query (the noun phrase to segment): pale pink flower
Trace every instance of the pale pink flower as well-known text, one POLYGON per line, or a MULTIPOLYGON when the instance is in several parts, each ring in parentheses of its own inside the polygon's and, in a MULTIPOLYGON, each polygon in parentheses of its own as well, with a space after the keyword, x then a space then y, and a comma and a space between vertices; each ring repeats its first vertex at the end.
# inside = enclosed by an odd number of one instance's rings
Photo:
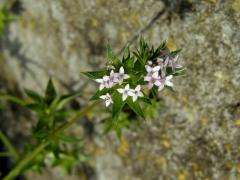
POLYGON ((129 93, 129 96, 133 96, 132 97, 134 103, 136 101, 138 97, 143 97, 144 96, 142 92, 141 91, 141 86, 139 85, 137 85, 135 89, 131 89, 129 93))
POLYGON ((117 89, 118 92, 122 94, 122 100, 125 101, 126 100, 129 95, 130 97, 131 91, 129 84, 127 84, 124 89, 122 88, 117 89))
POLYGON ((164 87, 165 85, 171 87, 173 87, 173 83, 172 80, 173 76, 171 75, 158 79, 155 83, 155 85, 158 86, 158 90, 161 91, 164 87))
POLYGON ((99 97, 104 100, 105 100, 106 107, 107 107, 111 104, 113 104, 113 101, 109 93, 106 94, 99 97))
POLYGON ((109 76, 103 76, 103 78, 101 79, 96 79, 96 82, 100 83, 99 89, 101 90, 105 88, 109 88, 109 80, 110 80, 109 76))
POLYGON ((144 78, 145 79, 143 80, 148 82, 148 89, 150 89, 154 86, 157 81, 159 81, 160 77, 158 73, 158 72, 153 73, 155 74, 145 76, 144 78))
POLYGON ((124 79, 127 79, 131 77, 127 74, 125 74, 124 69, 125 68, 121 67, 120 66, 119 73, 116 73, 118 78, 118 83, 121 85, 124 79))

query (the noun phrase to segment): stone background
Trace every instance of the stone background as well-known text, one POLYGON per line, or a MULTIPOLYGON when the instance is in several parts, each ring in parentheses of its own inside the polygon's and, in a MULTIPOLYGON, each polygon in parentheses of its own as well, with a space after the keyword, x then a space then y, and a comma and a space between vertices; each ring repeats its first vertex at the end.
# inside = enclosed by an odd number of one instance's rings
MULTIPOLYGON (((187 69, 187 76, 175 78, 176 94, 166 90, 161 93, 162 100, 160 110, 155 117, 143 122, 137 123, 129 129, 124 131, 123 137, 119 141, 113 133, 101 138, 100 134, 101 128, 93 118, 91 135, 87 147, 94 159, 86 165, 79 167, 69 176, 60 176, 58 169, 45 170, 43 175, 29 174, 29 177, 37 179, 88 179, 111 180, 172 180, 199 179, 234 180, 240 179, 240 55, 240 0, 234 0, 87 0, 22 0, 17 2, 12 11, 19 14, 17 21, 10 24, 1 41, 0 73, 1 89, 14 94, 22 95, 24 86, 42 92, 50 75, 61 92, 82 91, 82 95, 77 105, 81 107, 86 103, 88 98, 95 90, 96 84, 79 75, 81 71, 97 69, 104 66, 106 62, 106 45, 110 44, 116 52, 120 53, 126 43, 130 41, 132 49, 136 44, 138 35, 143 34, 147 41, 156 45, 166 39, 171 49, 182 48, 181 62, 187 69)), ((0 114, 1 127, 8 129, 8 135, 17 142, 16 137, 28 138, 32 122, 29 119, 29 114, 12 105, 12 106, 0 114)), ((84 127, 84 123, 79 125, 84 127)))

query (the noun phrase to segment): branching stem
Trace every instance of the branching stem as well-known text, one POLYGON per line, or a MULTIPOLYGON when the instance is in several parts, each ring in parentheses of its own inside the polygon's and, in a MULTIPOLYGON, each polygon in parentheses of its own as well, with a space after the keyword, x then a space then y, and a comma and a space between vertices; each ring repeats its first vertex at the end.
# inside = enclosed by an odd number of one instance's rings
MULTIPOLYGON (((35 149, 30 153, 26 155, 25 156, 22 160, 20 160, 8 175, 3 178, 3 180, 10 180, 15 179, 30 162, 40 153, 49 145, 49 141, 45 141, 47 142, 42 142, 41 144, 37 145, 35 149)), ((86 107, 72 118, 71 120, 64 124, 58 129, 53 133, 53 136, 57 136, 65 130, 67 129, 74 124, 81 118, 85 115, 97 105, 101 102, 99 101, 95 101, 95 102, 91 104, 86 107)))

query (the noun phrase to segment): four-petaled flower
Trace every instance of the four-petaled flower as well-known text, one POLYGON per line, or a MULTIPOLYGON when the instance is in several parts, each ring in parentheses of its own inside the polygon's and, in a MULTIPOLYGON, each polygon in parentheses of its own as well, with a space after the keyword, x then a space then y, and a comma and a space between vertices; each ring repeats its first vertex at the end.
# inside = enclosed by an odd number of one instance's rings
POLYGON ((119 73, 117 73, 118 81, 119 84, 121 85, 124 79, 127 79, 131 77, 127 74, 125 74, 124 69, 125 68, 121 67, 120 66, 119 73))
POLYGON ((162 77, 166 75, 166 70, 168 65, 169 59, 169 58, 168 56, 164 62, 164 59, 160 58, 157 59, 157 62, 160 67, 161 71, 161 75, 162 77))
POLYGON ((135 89, 131 89, 129 93, 130 97, 131 95, 134 103, 136 101, 138 97, 143 97, 144 96, 142 92, 141 91, 141 86, 139 85, 137 85, 135 89))
POLYGON ((156 86, 158 86, 158 91, 161 91, 164 87, 165 85, 171 87, 173 87, 173 83, 172 80, 173 76, 171 75, 164 77, 158 79, 155 83, 156 86))
POLYGON ((113 69, 110 73, 109 80, 109 87, 111 88, 112 87, 117 83, 119 83, 118 73, 114 73, 113 69))
POLYGON ((122 88, 117 89, 118 92, 122 94, 122 100, 125 101, 129 95, 130 96, 132 93, 132 92, 130 88, 129 84, 127 84, 124 89, 122 88))
POLYGON ((111 103, 112 105, 113 101, 109 93, 106 94, 99 97, 104 100, 105 100, 106 107, 108 107, 111 103))
POLYGON ((177 64, 177 61, 179 56, 178 55, 174 57, 172 57, 170 56, 169 60, 169 64, 172 68, 173 73, 177 72, 176 71, 176 68, 182 67, 181 66, 177 64))
POLYGON ((101 90, 105 88, 109 88, 110 87, 109 84, 109 80, 110 80, 109 76, 103 76, 103 78, 101 79, 96 79, 96 82, 100 83, 99 89, 101 90))
POLYGON ((159 74, 158 72, 153 73, 155 74, 145 76, 144 78, 145 79, 143 80, 148 82, 148 89, 150 89, 155 85, 157 85, 155 83, 160 79, 159 74))
POLYGON ((160 68, 161 67, 157 65, 157 66, 152 67, 148 65, 145 65, 145 68, 147 72, 147 76, 152 76, 155 72, 159 72, 160 68))

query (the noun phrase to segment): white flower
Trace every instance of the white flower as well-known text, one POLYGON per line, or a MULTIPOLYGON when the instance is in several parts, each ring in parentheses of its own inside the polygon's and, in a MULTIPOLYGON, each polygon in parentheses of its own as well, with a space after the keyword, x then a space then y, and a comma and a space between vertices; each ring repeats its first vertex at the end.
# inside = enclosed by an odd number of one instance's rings
POLYGON ((165 85, 171 87, 173 87, 172 78, 174 77, 171 75, 164 77, 160 79, 155 82, 155 85, 159 87, 158 90, 161 91, 164 87, 165 85))
POLYGON ((129 84, 127 84, 124 89, 120 88, 121 89, 117 89, 118 92, 122 94, 122 100, 125 101, 126 100, 129 95, 130 97, 131 91, 131 90, 129 86, 129 84))
POLYGON ((157 83, 160 79, 160 77, 158 73, 158 72, 153 73, 155 74, 145 76, 144 78, 145 79, 143 80, 148 82, 148 89, 151 89, 155 84, 156 86, 156 81, 157 83))
POLYGON ((138 97, 143 97, 144 96, 142 92, 141 91, 141 86, 139 85, 137 85, 135 89, 130 90, 129 95, 132 96, 133 102, 135 102, 136 101, 138 97))
POLYGON ((119 70, 119 73, 117 73, 118 79, 118 83, 121 85, 124 79, 128 79, 130 76, 129 75, 124 73, 124 69, 122 66, 119 70))
POLYGON ((152 88, 156 80, 157 78, 158 80, 158 75, 160 68, 160 66, 156 65, 158 66, 152 67, 148 65, 145 65, 145 68, 147 72, 147 74, 144 78, 144 81, 148 81, 149 82, 148 87, 150 89, 152 88))
POLYGON ((169 59, 169 58, 168 56, 164 62, 164 59, 160 58, 157 59, 157 62, 161 69, 161 73, 162 77, 166 75, 166 70, 168 65, 169 59))
POLYGON ((109 86, 110 88, 114 86, 116 84, 114 83, 119 83, 118 73, 114 73, 113 69, 110 73, 109 82, 109 86))
POLYGON ((177 63, 178 58, 179 56, 178 55, 174 57, 170 57, 169 59, 169 63, 168 63, 172 68, 174 74, 176 72, 176 68, 181 68, 182 66, 178 64, 177 63))
POLYGON ((99 89, 101 90, 105 88, 109 88, 109 80, 110 80, 109 76, 103 76, 103 78, 101 79, 96 79, 96 82, 100 83, 99 89))
POLYGON ((151 66, 152 65, 152 61, 150 60, 146 62, 148 63, 147 64, 151 66))
POLYGON ((109 93, 106 94, 99 97, 104 100, 105 100, 106 107, 107 107, 111 104, 113 103, 112 99, 109 93))
POLYGON ((147 72, 147 76, 152 76, 155 72, 159 72, 160 68, 161 67, 157 65, 157 66, 152 67, 148 65, 145 65, 145 68, 147 72))

